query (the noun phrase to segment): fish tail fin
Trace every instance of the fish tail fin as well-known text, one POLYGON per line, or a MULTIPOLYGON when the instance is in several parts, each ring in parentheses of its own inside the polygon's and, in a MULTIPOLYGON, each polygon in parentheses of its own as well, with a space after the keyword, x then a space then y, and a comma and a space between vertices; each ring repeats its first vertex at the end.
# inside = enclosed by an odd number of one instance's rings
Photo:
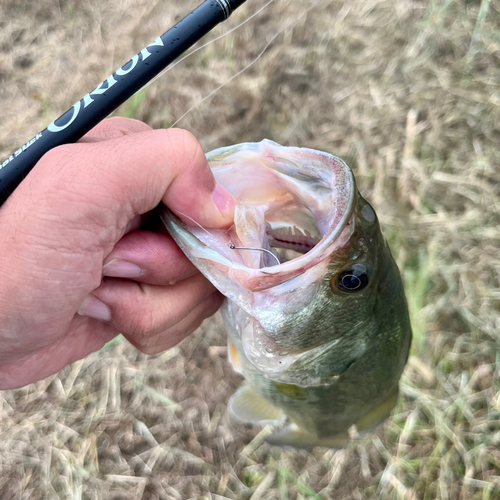
POLYGON ((284 447, 291 447, 301 449, 310 450, 315 446, 325 447, 337 449, 344 448, 346 445, 349 439, 347 432, 341 433, 326 437, 319 437, 305 431, 300 428, 295 424, 291 424, 283 429, 270 435, 266 440, 270 445, 284 447))

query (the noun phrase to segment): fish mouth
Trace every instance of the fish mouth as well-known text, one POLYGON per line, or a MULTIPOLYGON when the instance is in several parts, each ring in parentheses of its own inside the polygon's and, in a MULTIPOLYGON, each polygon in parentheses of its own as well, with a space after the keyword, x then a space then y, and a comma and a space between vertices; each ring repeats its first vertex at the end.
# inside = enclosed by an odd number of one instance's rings
POLYGON ((302 359, 309 349, 296 348, 287 341, 285 325, 291 315, 300 313, 313 301, 327 273, 333 254, 347 244, 353 232, 353 219, 356 200, 356 188, 352 170, 340 159, 327 153, 304 148, 289 148, 266 140, 259 143, 248 143, 212 151, 207 157, 215 178, 238 202, 235 211, 234 225, 227 230, 214 230, 193 226, 188 227, 171 215, 164 218, 170 232, 187 255, 210 281, 235 305, 246 315, 246 320, 239 316, 225 322, 241 323, 234 335, 234 342, 242 348, 248 360, 257 368, 276 380, 298 360, 302 359))
POLYGON ((213 151, 206 155, 216 180, 228 190, 238 202, 235 211, 235 223, 220 239, 218 251, 230 261, 236 278, 248 289, 253 292, 263 291, 301 274, 329 258, 338 246, 345 243, 343 233, 353 214, 356 197, 355 181, 351 170, 342 160, 330 154, 305 148, 287 148, 267 140, 257 143, 249 143, 213 151))

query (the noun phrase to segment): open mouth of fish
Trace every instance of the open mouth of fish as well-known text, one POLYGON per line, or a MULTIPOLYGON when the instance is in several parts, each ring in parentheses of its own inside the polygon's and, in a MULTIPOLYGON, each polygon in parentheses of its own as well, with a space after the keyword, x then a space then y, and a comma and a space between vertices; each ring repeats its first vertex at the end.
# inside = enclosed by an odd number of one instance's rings
POLYGON ((354 177, 349 167, 337 157, 318 151, 301 148, 287 148, 266 140, 259 143, 248 143, 212 151, 207 156, 216 180, 228 190, 239 203, 235 211, 235 224, 227 230, 210 230, 194 225, 187 226, 171 213, 163 217, 170 232, 187 255, 207 278, 231 301, 240 309, 226 310, 226 318, 234 325, 246 356, 254 366, 272 375, 287 369, 300 358, 315 356, 326 346, 303 345, 298 349, 295 340, 287 337, 285 325, 290 317, 307 310, 326 275, 333 253, 344 246, 352 234, 352 220, 356 193, 354 177))

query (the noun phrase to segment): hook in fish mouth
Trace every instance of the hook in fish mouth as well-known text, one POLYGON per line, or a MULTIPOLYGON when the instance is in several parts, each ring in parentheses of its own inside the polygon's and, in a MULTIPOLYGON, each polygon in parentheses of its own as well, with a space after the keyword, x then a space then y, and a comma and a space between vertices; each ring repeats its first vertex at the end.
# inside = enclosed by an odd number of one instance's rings
MULTIPOLYGON (((277 249, 291 250, 300 254, 304 254, 311 250, 320 240, 320 237, 314 238, 309 230, 302 230, 296 226, 289 226, 273 229, 271 225, 266 222, 266 233, 269 239, 269 243, 272 248, 277 249)), ((292 259, 286 257, 278 256, 274 253, 266 248, 254 247, 237 246, 230 242, 227 246, 233 250, 254 250, 264 252, 274 258, 278 266, 284 261, 292 259)))
POLYGON ((264 248, 252 247, 238 247, 233 244, 234 243, 230 243, 229 242, 228 247, 233 250, 253 250, 265 252, 275 259, 277 263, 277 265, 281 265, 280 259, 270 251, 264 248))

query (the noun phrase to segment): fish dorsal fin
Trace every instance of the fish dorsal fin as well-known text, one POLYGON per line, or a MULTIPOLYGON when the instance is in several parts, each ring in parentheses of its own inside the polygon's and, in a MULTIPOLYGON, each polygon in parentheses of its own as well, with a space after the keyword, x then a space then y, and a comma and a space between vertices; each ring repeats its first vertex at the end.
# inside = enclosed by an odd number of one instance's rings
POLYGON ((244 385, 231 397, 228 406, 230 413, 240 421, 249 423, 268 424, 277 425, 284 417, 283 412, 278 408, 274 406, 247 385, 244 385))
POLYGON ((345 447, 349 438, 346 432, 326 437, 318 437, 301 429, 297 425, 291 424, 280 431, 276 432, 269 436, 266 440, 270 445, 284 447, 291 447, 299 449, 311 450, 315 446, 327 447, 337 449, 345 447))

